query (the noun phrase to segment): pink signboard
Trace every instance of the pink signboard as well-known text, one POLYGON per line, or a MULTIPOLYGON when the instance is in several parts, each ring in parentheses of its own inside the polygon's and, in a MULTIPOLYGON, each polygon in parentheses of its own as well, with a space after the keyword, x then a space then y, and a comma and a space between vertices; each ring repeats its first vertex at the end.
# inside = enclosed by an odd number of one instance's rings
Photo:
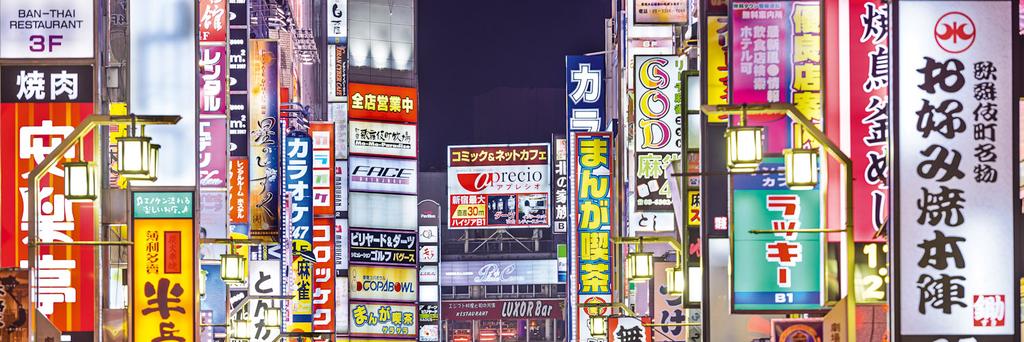
POLYGON ((199 124, 198 145, 199 177, 199 186, 202 188, 226 188, 227 184, 227 147, 226 118, 222 117, 211 118, 209 117, 199 117, 199 124))

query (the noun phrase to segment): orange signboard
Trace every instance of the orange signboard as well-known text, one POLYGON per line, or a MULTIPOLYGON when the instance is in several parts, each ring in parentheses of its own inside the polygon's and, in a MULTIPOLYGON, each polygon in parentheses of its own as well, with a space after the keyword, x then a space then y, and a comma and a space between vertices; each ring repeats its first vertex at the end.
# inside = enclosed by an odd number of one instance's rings
POLYGON ((364 119, 384 121, 412 123, 417 122, 418 105, 417 92, 416 88, 350 83, 348 91, 349 100, 348 105, 350 119, 364 119))

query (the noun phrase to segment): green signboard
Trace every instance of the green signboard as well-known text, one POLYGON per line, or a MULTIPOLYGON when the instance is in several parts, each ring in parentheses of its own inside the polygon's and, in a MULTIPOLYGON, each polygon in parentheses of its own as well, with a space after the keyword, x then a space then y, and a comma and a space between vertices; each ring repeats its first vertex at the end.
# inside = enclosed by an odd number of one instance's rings
POLYGON ((193 218, 193 192, 166 192, 138 191, 140 192, 133 192, 133 218, 193 218))
POLYGON ((787 189, 783 176, 781 159, 767 159, 762 165, 762 173, 738 175, 733 176, 732 239, 733 311, 813 311, 822 310, 824 291, 823 263, 824 257, 824 233, 756 233, 751 230, 769 230, 822 229, 820 191, 816 189, 795 191, 787 189))

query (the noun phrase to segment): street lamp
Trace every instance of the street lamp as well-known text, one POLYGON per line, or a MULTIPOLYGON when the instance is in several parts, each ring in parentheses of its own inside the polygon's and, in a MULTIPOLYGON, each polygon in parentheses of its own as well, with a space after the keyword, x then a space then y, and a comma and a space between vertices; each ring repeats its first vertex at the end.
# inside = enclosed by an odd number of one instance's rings
POLYGON ((589 317, 588 324, 591 336, 596 337, 601 337, 607 335, 607 319, 605 316, 597 315, 590 315, 589 317))
POLYGON ((244 264, 244 257, 231 253, 221 255, 221 278, 227 283, 239 284, 243 282, 245 275, 243 274, 244 264))
POLYGON ((280 308, 264 308, 264 325, 267 327, 281 327, 282 323, 281 317, 282 315, 280 308))
POLYGON ((157 165, 158 161, 159 151, 161 147, 159 144, 150 144, 150 151, 148 159, 149 163, 147 177, 144 179, 154 181, 157 179, 157 165))
POLYGON ((668 291, 668 295, 673 296, 679 296, 684 295, 686 286, 686 269, 681 266, 671 267, 666 269, 667 277, 666 283, 668 291))
POLYGON ((817 185, 818 177, 818 151, 815 149, 784 149, 785 177, 787 186, 792 190, 807 190, 812 189, 817 185))
POLYGON ((75 162, 64 162, 65 182, 65 199, 75 201, 92 201, 96 199, 96 189, 95 168, 92 162, 79 161, 75 162))
POLYGON ((247 340, 250 339, 252 334, 250 322, 247 320, 240 319, 236 319, 231 321, 231 329, 232 327, 231 337, 235 339, 247 340))
POLYGON ((627 277, 629 281, 635 283, 647 281, 653 278, 653 253, 637 251, 627 256, 627 277))
POLYGON ((728 167, 734 171, 743 172, 756 170, 762 159, 762 141, 763 127, 751 126, 745 126, 741 127, 733 127, 727 128, 725 135, 727 140, 728 158, 728 167))

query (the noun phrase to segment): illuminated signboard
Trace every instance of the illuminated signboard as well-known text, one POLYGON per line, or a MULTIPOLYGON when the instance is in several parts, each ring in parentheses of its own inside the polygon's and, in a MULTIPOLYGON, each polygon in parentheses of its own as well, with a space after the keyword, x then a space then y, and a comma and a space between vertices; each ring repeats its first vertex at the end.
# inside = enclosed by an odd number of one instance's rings
POLYGON ((417 220, 415 213, 418 198, 414 195, 403 195, 359 192, 350 192, 349 224, 353 227, 416 231, 417 220))
POLYGON ((1014 56, 1013 5, 1012 1, 980 1, 959 3, 953 8, 943 1, 900 1, 894 3, 893 47, 895 84, 891 105, 893 182, 890 186, 894 211, 891 225, 894 276, 891 297, 895 321, 893 331, 899 341, 970 340, 1010 341, 1019 331, 1019 285, 1015 270, 1020 268, 1016 245, 1020 223, 1018 151, 1018 105, 1013 81, 1022 56, 1014 56))
POLYGON ((489 261, 455 261, 440 263, 440 283, 444 286, 497 285, 546 284, 555 284, 559 282, 557 276, 557 260, 551 259, 549 260, 511 260, 489 261))
POLYGON ((411 125, 353 120, 349 122, 349 132, 348 136, 350 153, 373 156, 386 156, 404 158, 415 158, 417 154, 417 125, 411 125))
POLYGON ((417 194, 417 161, 410 159, 401 159, 379 158, 352 156, 348 162, 348 168, 349 190, 353 191, 410 194, 417 194))
MULTIPOLYGON (((349 304, 351 321, 350 332, 353 336, 384 337, 398 337, 415 338, 417 334, 417 306, 412 304, 377 304, 353 302, 349 304)), ((354 339, 351 341, 363 341, 354 339)))
POLYGON ((257 239, 275 241, 279 240, 281 197, 281 177, 275 176, 280 167, 279 155, 281 139, 279 135, 278 72, 279 60, 278 41, 253 39, 249 41, 251 55, 249 69, 249 106, 250 112, 249 121, 250 151, 249 162, 250 170, 249 177, 250 181, 249 192, 250 236, 257 239))
POLYGON ((0 3, 0 58, 42 59, 47 58, 92 58, 95 40, 95 7, 91 1, 69 0, 5 0, 0 3))
POLYGON ((406 267, 390 267, 359 265, 352 264, 349 269, 349 295, 352 300, 396 301, 413 302, 417 300, 417 269, 406 267))
POLYGON ((350 119, 360 119, 386 121, 405 123, 417 123, 418 107, 417 92, 416 88, 401 87, 355 83, 349 83, 348 88, 349 102, 348 100, 349 115, 350 119))
MULTIPOLYGON (((610 239, 612 235, 611 204, 613 196, 611 182, 613 169, 612 150, 612 138, 610 133, 571 133, 571 149, 573 186, 572 199, 574 211, 573 226, 577 241, 574 252, 576 263, 573 267, 575 283, 569 285, 576 288, 578 296, 570 300, 576 303, 611 303, 613 264, 610 239)), ((577 330, 579 340, 590 339, 589 330, 585 328, 589 321, 589 315, 586 310, 580 309, 574 313, 577 323, 581 328, 577 330)))
POLYGON ((474 228, 524 228, 549 226, 550 198, 550 168, 548 162, 549 144, 523 144, 512 145, 449 146, 448 176, 449 214, 449 227, 453 229, 474 228))
POLYGON ((160 203, 172 198, 174 203, 194 203, 194 193, 182 191, 173 192, 137 191, 132 193, 133 212, 151 212, 143 217, 133 216, 134 244, 142 247, 133 249, 133 273, 132 299, 134 340, 148 341, 171 337, 181 341, 196 341, 196 331, 194 319, 196 314, 195 263, 194 251, 196 244, 194 237, 193 205, 171 204, 172 210, 159 210, 160 203))
POLYGON ((378 263, 416 266, 416 234, 411 232, 377 231, 360 229, 353 229, 349 235, 350 261, 357 263, 378 263))

